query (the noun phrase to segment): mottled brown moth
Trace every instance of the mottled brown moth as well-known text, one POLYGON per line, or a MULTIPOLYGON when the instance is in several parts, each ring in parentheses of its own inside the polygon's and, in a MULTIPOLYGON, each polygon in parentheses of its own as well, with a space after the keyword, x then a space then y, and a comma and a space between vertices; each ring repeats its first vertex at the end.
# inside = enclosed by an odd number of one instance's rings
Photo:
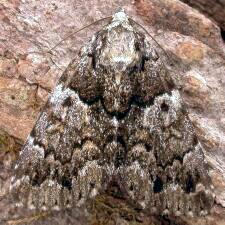
POLYGON ((144 34, 136 30, 134 25, 124 11, 120 11, 113 15, 111 22, 101 30, 97 32, 81 50, 79 60, 73 60, 66 69, 49 98, 24 146, 15 167, 15 175, 12 179, 11 190, 16 193, 18 197, 17 201, 23 206, 43 210, 76 207, 81 205, 98 194, 105 192, 112 179, 121 184, 129 199, 140 207, 152 213, 160 215, 164 214, 183 215, 206 215, 213 205, 214 200, 209 176, 201 145, 196 135, 192 124, 189 119, 180 95, 168 70, 162 62, 162 58, 155 48, 152 39, 148 40, 144 34))

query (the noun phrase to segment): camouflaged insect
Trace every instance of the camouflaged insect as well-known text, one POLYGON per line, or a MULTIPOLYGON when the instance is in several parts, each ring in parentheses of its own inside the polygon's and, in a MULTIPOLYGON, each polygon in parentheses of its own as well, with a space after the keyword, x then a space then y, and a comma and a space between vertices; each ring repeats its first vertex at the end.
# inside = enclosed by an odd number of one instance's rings
POLYGON ((211 184, 201 146, 182 103, 181 97, 159 55, 154 49, 152 40, 147 40, 145 36, 134 28, 131 21, 123 11, 119 11, 112 17, 112 21, 104 28, 95 34, 92 38, 81 50, 79 60, 73 60, 63 74, 38 119, 22 150, 18 161, 15 167, 15 175, 12 179, 11 189, 17 194, 19 203, 26 207, 43 210, 48 209, 57 209, 80 206, 88 200, 105 191, 112 181, 121 184, 129 200, 149 212, 158 214, 191 215, 204 215, 208 213, 213 204, 214 200, 211 188, 211 184))

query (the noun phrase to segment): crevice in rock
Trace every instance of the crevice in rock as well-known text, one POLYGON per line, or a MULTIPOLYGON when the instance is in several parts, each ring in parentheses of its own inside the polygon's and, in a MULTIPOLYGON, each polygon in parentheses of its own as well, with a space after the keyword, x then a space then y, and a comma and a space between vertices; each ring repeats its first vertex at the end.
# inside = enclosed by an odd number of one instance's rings
POLYGON ((220 30, 221 36, 224 42, 225 42, 225 30, 222 28, 220 28, 220 30))

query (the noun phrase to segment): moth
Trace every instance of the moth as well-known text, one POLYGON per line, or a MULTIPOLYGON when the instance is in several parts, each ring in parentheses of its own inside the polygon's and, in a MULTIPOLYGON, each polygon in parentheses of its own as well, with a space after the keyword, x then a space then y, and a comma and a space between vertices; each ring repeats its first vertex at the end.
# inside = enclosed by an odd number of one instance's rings
POLYGON ((15 166, 15 175, 12 179, 11 190, 16 193, 18 202, 25 207, 43 210, 52 209, 61 209, 69 207, 78 207, 97 195, 106 191, 111 182, 122 185, 123 189, 130 201, 149 212, 157 214, 190 215, 198 216, 208 214, 214 202, 212 187, 201 145, 195 133, 180 95, 168 70, 164 65, 160 56, 155 47, 152 39, 148 40, 144 34, 137 30, 131 20, 124 11, 120 10, 112 16, 111 22, 101 30, 97 32, 81 50, 79 60, 73 60, 62 75, 47 102, 26 142, 21 151, 20 156, 15 166))

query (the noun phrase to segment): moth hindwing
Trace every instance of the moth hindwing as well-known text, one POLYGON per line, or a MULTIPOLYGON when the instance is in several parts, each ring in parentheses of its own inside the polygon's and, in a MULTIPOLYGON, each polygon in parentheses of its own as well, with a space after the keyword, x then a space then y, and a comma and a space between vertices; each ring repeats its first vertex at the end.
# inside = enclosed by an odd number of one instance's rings
POLYGON ((11 187, 18 195, 19 200, 25 207, 41 209, 58 209, 75 206, 79 206, 89 199, 106 190, 112 180, 120 179, 123 189, 132 201, 150 212, 158 214, 193 215, 200 215, 208 213, 213 204, 213 195, 210 187, 211 183, 200 144, 185 110, 179 93, 174 86, 170 75, 153 46, 152 40, 148 41, 146 37, 135 29, 125 13, 121 11, 115 14, 108 25, 96 34, 92 38, 81 50, 79 61, 72 61, 60 79, 38 119, 22 150, 15 169, 15 175, 11 187))

